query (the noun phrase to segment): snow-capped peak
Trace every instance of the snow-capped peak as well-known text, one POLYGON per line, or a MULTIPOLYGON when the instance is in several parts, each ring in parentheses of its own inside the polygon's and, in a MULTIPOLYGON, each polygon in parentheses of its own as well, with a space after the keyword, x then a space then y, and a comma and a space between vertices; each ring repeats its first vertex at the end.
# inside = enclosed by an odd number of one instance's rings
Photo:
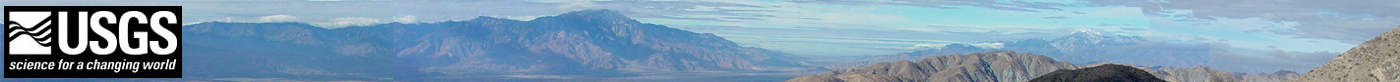
POLYGON ((1103 35, 1099 32, 1097 32, 1093 30, 1081 30, 1081 31, 1070 33, 1073 34, 1086 34, 1099 35, 1103 35))
POLYGON ((1129 36, 1125 36, 1110 34, 1112 33, 1106 35, 1096 31, 1092 30, 1082 30, 1080 31, 1071 33, 1071 34, 1052 40, 1052 42, 1057 43, 1054 45, 1058 47, 1077 46, 1104 45, 1119 44, 1134 44, 1150 42, 1140 37, 1129 36))

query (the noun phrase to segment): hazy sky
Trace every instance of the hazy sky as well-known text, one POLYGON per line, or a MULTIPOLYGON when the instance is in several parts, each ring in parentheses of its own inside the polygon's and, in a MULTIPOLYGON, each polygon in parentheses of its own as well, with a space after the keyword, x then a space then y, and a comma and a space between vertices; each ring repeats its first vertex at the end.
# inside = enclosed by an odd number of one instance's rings
MULTIPOLYGON (((1312 68, 1333 57, 1400 24, 1400 2, 1396 0, 1196 0, 1040 0, 1018 1, 996 0, 830 0, 791 1, 771 0, 724 0, 702 1, 681 0, 655 1, 634 1, 532 0, 522 1, 500 0, 462 0, 440 1, 400 0, 395 1, 377 0, 314 0, 310 1, 220 0, 185 0, 163 1, 140 0, 122 1, 0 0, 0 5, 10 6, 23 5, 161 5, 184 6, 184 23, 189 24, 214 21, 249 22, 302 22, 330 28, 398 22, 409 23, 427 23, 454 20, 467 20, 482 16, 527 20, 542 16, 550 16, 583 9, 612 9, 645 23, 654 23, 697 32, 712 33, 737 42, 744 46, 757 47, 802 55, 841 56, 866 55, 883 55, 935 48, 948 44, 1058 37, 1076 31, 1091 30, 1113 34, 1143 36, 1156 40, 1194 41, 1214 44, 1221 51, 1231 51, 1212 55, 1214 62, 1270 66, 1286 68, 1312 68), (1305 64, 1267 64, 1275 62, 1307 63, 1305 64)), ((1237 69, 1272 69, 1239 67, 1237 69)))

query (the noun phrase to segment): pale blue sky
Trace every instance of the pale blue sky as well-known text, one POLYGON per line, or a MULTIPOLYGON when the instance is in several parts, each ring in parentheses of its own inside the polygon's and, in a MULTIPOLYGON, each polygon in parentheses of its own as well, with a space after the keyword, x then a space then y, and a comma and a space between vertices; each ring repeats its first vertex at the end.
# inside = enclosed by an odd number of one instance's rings
MULTIPOLYGON (((1198 0, 944 0, 822 0, 785 1, 773 0, 639 1, 530 0, 526 1, 496 0, 429 1, 419 0, 357 0, 277 1, 251 0, 83 1, 20 0, 0 0, 0 5, 10 6, 23 5, 118 5, 167 5, 184 6, 185 24, 215 21, 246 22, 301 22, 331 28, 399 22, 404 23, 427 23, 454 20, 467 20, 481 16, 526 20, 584 9, 612 9, 645 23, 654 23, 697 32, 712 33, 737 42, 744 46, 757 47, 802 55, 829 56, 884 55, 941 47, 948 44, 1058 37, 1075 31, 1090 30, 1114 34, 1149 37, 1155 40, 1195 41, 1214 44, 1230 54, 1212 59, 1246 61, 1235 64, 1259 64, 1249 62, 1285 62, 1308 63, 1302 66, 1277 66, 1289 68, 1309 68, 1324 61, 1400 24, 1400 6, 1396 0, 1270 0, 1228 1, 1198 0)), ((1241 67, 1238 69, 1274 69, 1241 67)))

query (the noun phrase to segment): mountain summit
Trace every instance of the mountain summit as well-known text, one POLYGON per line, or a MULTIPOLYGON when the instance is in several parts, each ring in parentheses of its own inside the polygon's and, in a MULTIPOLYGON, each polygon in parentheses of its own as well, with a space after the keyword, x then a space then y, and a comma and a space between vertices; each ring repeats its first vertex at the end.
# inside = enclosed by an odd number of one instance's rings
POLYGON ((1309 72, 1303 74, 1301 78, 1289 80, 1292 82, 1395 82, 1400 81, 1400 27, 1399 27, 1384 33, 1377 37, 1353 48, 1309 72))

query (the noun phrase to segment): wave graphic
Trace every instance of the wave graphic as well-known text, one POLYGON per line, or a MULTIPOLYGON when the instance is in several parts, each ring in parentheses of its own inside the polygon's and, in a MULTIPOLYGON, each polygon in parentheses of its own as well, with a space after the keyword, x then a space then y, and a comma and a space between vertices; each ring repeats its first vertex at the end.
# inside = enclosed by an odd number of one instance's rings
POLYGON ((52 21, 42 21, 32 28, 27 28, 13 21, 5 21, 8 32, 7 41, 15 39, 20 36, 24 36, 27 35, 32 37, 36 41, 40 44, 47 44, 51 42, 52 35, 50 35, 52 31, 48 27, 53 24, 48 24, 52 21))

